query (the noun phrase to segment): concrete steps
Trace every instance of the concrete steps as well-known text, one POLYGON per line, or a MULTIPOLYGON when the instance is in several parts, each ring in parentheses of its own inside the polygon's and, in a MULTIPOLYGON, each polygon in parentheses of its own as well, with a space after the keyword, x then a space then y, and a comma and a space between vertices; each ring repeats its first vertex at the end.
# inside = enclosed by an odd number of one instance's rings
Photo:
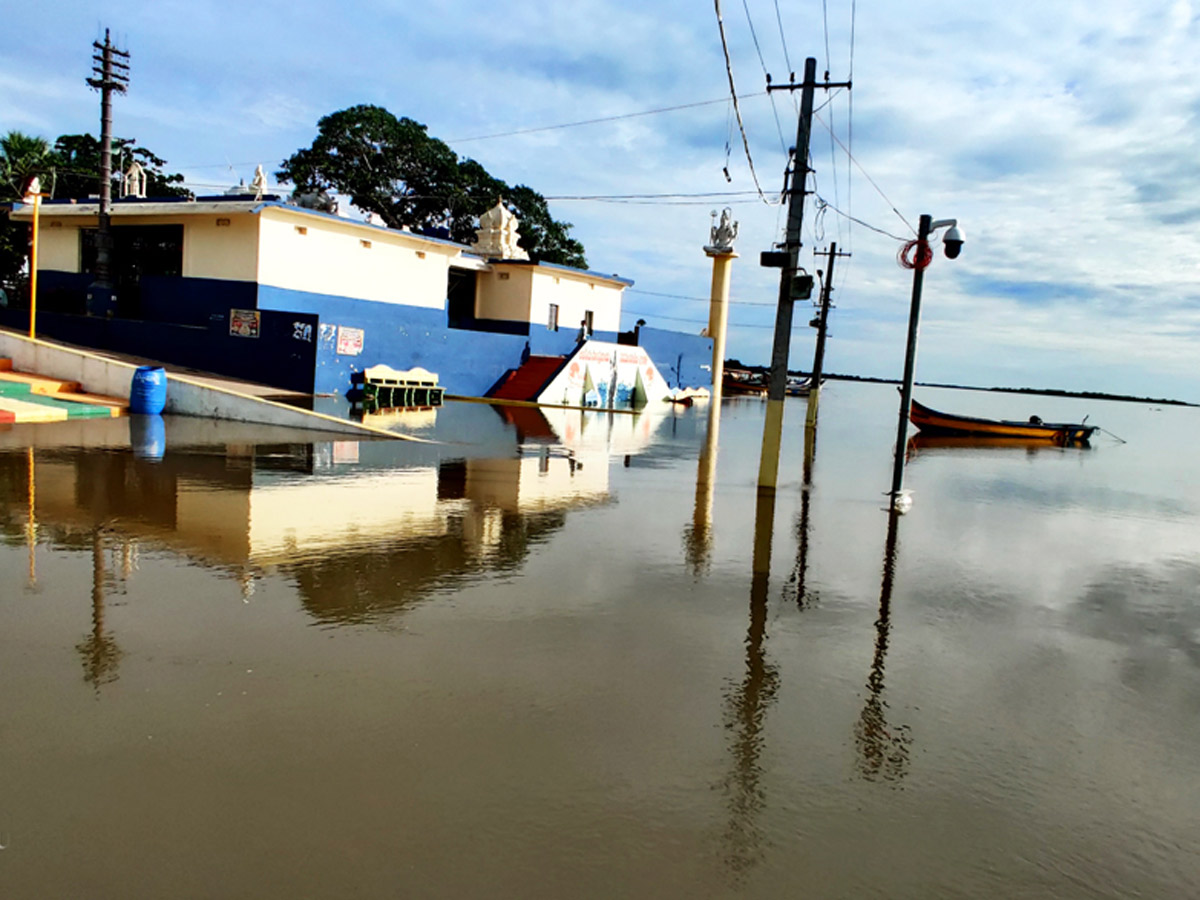
POLYGON ((509 372, 504 381, 487 395, 491 398, 525 401, 533 401, 563 364, 565 357, 559 356, 530 356, 520 367, 509 372))
POLYGON ((128 401, 122 398, 82 393, 79 382, 49 378, 33 374, 13 371, 11 359, 0 358, 0 423, 22 423, 64 421, 68 419, 118 416, 127 413, 128 401))

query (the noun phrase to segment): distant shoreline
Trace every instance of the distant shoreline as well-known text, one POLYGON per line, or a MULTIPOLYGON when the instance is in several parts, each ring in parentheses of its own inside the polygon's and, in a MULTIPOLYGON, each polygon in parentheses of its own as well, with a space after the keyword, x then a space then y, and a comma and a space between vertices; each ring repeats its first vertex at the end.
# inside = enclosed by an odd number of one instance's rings
MULTIPOLYGON (((1124 402, 1130 402, 1188 407, 1200 407, 1200 404, 1180 400, 1086 391, 1082 392, 1048 388, 1012 387, 988 387, 928 382, 915 382, 917 386, 937 388, 1074 398, 1124 402)), ((825 373, 822 380, 893 384, 900 385, 899 379, 825 373)), ((766 366, 747 366, 735 360, 726 361, 727 366, 765 373, 770 370, 766 366)), ((809 373, 789 371, 789 374, 804 376, 809 373)))

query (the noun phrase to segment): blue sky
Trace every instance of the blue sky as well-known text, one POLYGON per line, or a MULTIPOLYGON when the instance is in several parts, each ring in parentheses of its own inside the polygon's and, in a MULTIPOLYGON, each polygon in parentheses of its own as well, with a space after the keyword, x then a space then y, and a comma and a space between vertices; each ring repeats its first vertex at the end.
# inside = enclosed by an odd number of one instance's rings
MULTIPOLYGON (((870 376, 900 376, 912 275, 896 264, 896 252, 922 213, 960 220, 968 241, 959 260, 938 256, 926 272, 918 380, 1095 390, 1200 401, 1200 239, 1200 12, 1189 2, 860 3, 853 17, 851 0, 723 0, 722 12, 745 124, 755 171, 767 195, 780 190, 786 147, 795 141, 797 96, 763 94, 765 67, 780 83, 810 55, 834 82, 853 77, 854 89, 819 97, 811 151, 817 191, 831 209, 806 208, 802 261, 813 271, 813 251, 834 241, 853 256, 838 261, 827 369, 870 376), (835 208, 889 234, 854 224, 835 208)), ((740 224, 728 354, 758 364, 769 360, 778 272, 758 267, 758 254, 781 237, 784 209, 758 200, 739 134, 730 127, 729 87, 713 3, 675 0, 576 0, 569 4, 386 0, 342 4, 60 1, 5 5, 9 40, 0 61, 0 126, 46 136, 99 130, 98 95, 87 88, 91 43, 108 27, 133 57, 131 91, 115 101, 114 131, 156 151, 198 191, 217 191, 311 143, 320 116, 359 103, 374 103, 427 124, 430 132, 506 181, 527 184, 549 197, 555 216, 573 223, 593 268, 632 278, 624 319, 697 332, 702 324, 711 270, 703 253, 712 211, 729 204, 740 224), (493 135, 678 106, 686 109, 572 127, 493 135), (737 195, 637 202, 570 198, 720 193, 737 195)), ((793 369, 810 365, 814 339, 806 309, 797 310, 791 357, 793 369)))

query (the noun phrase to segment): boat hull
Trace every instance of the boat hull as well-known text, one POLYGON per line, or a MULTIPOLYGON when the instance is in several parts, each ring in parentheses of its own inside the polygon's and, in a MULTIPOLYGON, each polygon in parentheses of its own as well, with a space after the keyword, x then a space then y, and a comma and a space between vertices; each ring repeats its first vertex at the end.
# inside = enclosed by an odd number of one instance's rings
POLYGON ((1002 439, 1038 440, 1062 443, 1085 443, 1098 428, 1080 423, 1047 423, 1036 421, 1025 422, 981 419, 938 412, 913 400, 910 409, 910 420, 924 434, 1002 439))

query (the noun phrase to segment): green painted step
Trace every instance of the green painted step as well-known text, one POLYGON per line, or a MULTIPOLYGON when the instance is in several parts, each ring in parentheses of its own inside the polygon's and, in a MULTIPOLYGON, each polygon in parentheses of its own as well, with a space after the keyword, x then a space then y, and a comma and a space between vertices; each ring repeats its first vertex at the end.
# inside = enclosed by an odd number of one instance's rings
POLYGON ((107 406, 100 406, 57 399, 47 395, 29 393, 28 391, 20 396, 22 402, 35 404, 64 410, 69 418, 91 418, 112 417, 111 408, 107 406))

